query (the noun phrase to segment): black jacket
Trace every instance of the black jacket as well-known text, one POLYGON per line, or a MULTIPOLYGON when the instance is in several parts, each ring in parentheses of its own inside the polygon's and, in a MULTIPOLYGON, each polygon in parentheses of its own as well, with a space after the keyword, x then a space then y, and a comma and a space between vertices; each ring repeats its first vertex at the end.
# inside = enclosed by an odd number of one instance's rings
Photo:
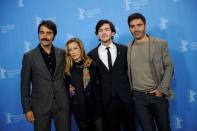
POLYGON ((112 68, 112 71, 110 72, 105 65, 100 59, 98 53, 98 48, 99 46, 94 49, 88 54, 96 63, 98 70, 100 82, 102 98, 104 105, 107 105, 109 102, 112 95, 112 90, 115 90, 116 94, 120 97, 121 100, 127 103, 130 103, 131 101, 131 90, 129 84, 127 72, 127 47, 123 45, 117 44, 114 45, 117 47, 117 55, 116 59, 112 68))
POLYGON ((81 63, 74 63, 73 68, 72 66, 71 74, 70 76, 66 76, 66 82, 68 86, 70 84, 75 87, 75 92, 74 94, 70 94, 70 97, 72 110, 75 116, 78 120, 90 120, 95 119, 101 116, 102 109, 100 95, 100 91, 99 82, 97 78, 96 70, 96 66, 94 62, 87 68, 89 70, 90 76, 90 80, 88 84, 84 90, 83 79, 83 62, 79 62, 81 63))

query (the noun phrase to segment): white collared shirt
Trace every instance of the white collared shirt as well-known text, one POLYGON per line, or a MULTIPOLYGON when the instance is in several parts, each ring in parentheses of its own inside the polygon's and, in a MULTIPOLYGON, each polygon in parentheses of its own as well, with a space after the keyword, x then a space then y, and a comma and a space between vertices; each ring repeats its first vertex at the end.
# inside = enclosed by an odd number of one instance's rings
POLYGON ((109 49, 111 54, 112 62, 112 67, 114 64, 115 60, 117 56, 117 50, 116 46, 112 43, 108 46, 104 46, 101 42, 101 44, 98 49, 98 53, 99 57, 101 60, 109 70, 108 62, 107 49, 105 48, 110 47, 109 49))

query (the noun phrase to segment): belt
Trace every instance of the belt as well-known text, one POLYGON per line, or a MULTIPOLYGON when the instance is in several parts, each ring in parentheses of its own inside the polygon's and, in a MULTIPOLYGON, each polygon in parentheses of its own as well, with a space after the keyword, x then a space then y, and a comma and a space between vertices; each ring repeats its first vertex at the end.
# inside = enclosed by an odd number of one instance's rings
POLYGON ((137 90, 133 90, 133 93, 145 94, 149 94, 156 95, 156 93, 149 93, 154 90, 143 90, 141 91, 137 90))

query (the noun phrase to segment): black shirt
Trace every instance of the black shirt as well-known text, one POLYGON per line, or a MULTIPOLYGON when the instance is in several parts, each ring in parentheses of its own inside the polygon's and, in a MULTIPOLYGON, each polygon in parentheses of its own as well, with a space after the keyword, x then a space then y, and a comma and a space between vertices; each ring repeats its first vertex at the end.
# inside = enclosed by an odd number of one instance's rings
POLYGON ((47 67, 52 77, 53 75, 55 70, 56 64, 55 51, 53 46, 52 44, 51 51, 49 54, 45 52, 43 48, 42 49, 41 45, 39 45, 41 54, 42 54, 42 56, 47 67))

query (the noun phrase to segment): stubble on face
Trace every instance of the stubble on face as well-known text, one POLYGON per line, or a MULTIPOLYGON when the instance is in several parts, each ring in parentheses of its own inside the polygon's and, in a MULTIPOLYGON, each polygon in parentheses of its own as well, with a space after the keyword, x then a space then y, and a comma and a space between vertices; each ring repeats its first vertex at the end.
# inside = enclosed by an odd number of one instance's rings
POLYGON ((129 25, 130 29, 130 31, 136 41, 143 41, 145 39, 146 35, 145 31, 146 29, 146 24, 140 19, 135 19, 131 21, 129 25))
POLYGON ((54 34, 53 31, 45 26, 41 26, 40 29, 39 34, 39 38, 41 46, 47 48, 52 46, 52 42, 54 38, 54 34))

